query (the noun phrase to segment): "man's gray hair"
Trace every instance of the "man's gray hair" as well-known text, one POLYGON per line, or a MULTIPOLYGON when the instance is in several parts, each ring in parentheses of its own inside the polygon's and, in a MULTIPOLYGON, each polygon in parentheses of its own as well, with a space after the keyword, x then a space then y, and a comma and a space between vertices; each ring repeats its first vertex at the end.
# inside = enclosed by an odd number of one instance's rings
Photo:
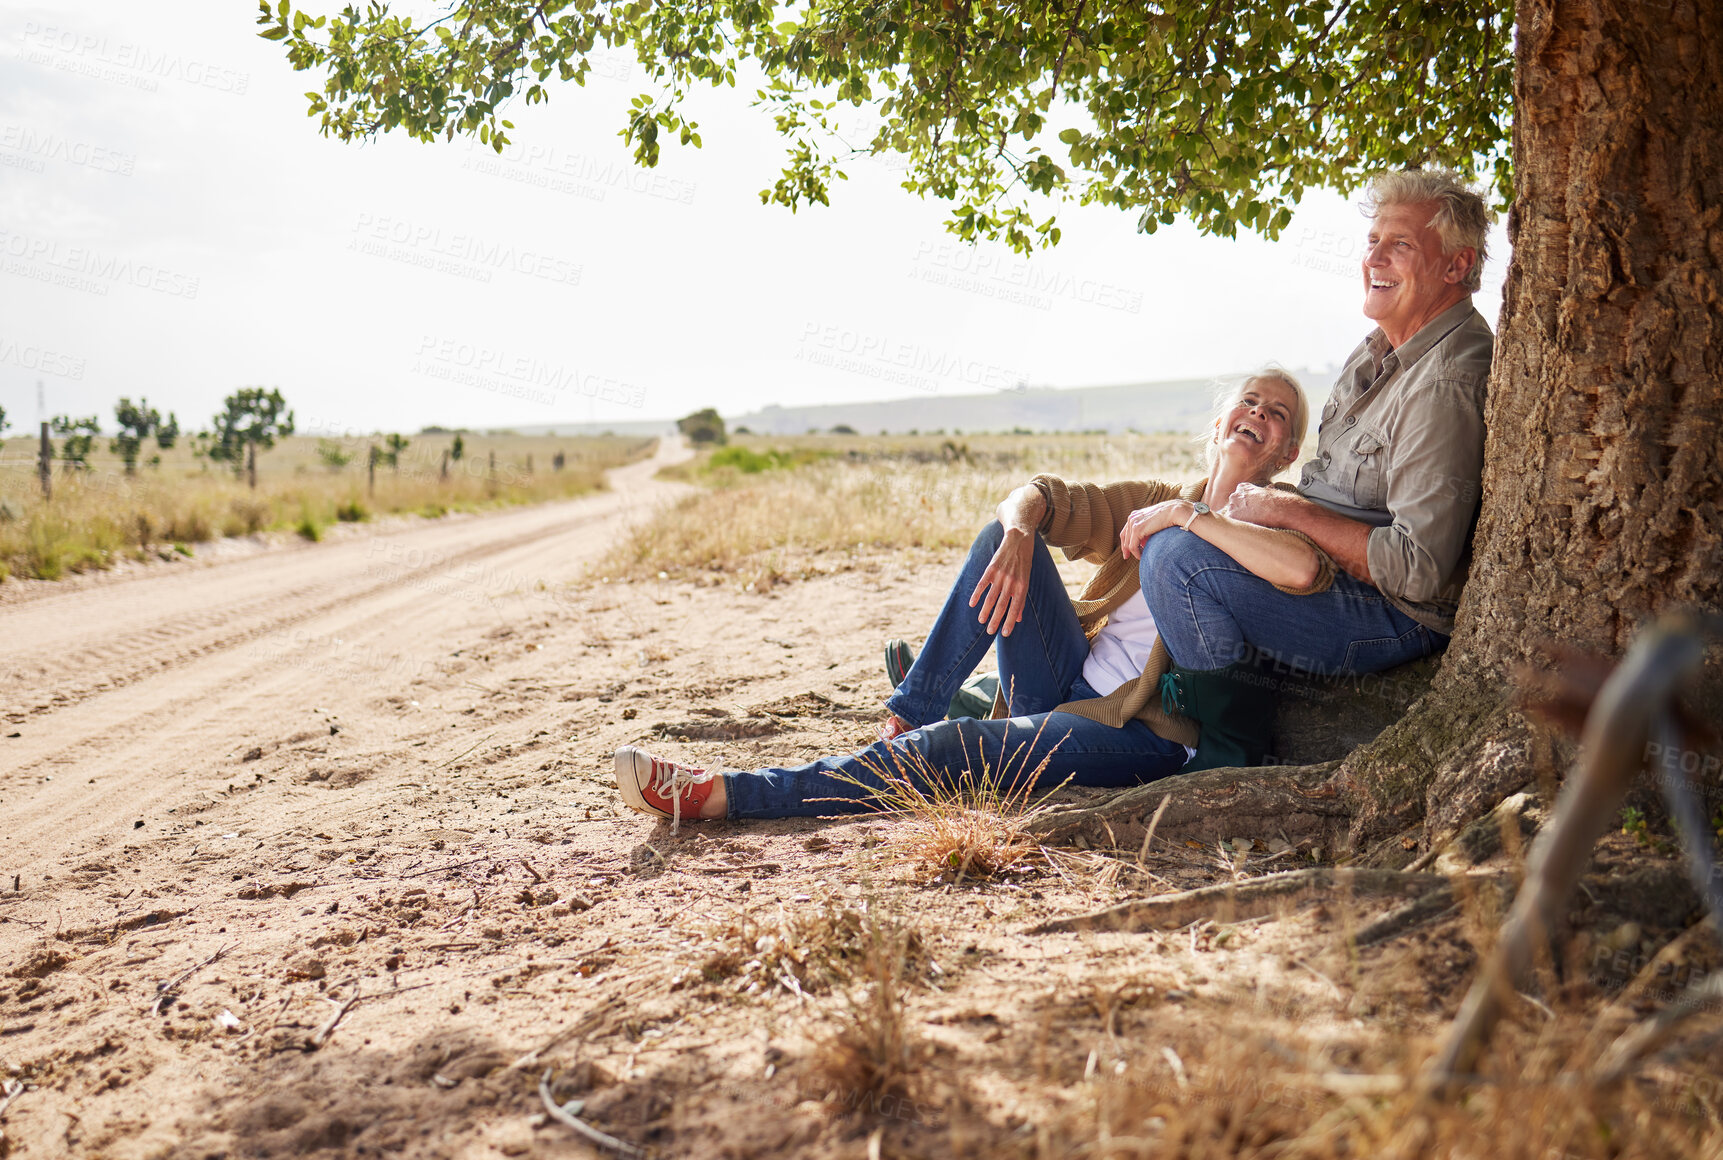
POLYGON ((1474 293, 1481 288, 1483 270, 1487 257, 1487 235, 1493 217, 1484 195, 1453 170, 1434 168, 1382 172, 1374 176, 1368 184, 1363 212, 1372 219, 1385 206, 1436 201, 1440 207, 1427 225, 1440 235, 1445 256, 1469 247, 1476 252, 1476 258, 1464 283, 1464 289, 1474 293))

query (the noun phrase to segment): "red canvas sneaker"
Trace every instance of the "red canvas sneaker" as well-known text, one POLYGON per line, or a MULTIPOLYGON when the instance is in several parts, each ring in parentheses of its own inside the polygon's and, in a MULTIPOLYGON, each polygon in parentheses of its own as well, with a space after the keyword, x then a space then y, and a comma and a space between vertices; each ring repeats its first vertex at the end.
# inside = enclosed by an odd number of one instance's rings
POLYGON ((623 746, 615 753, 615 765, 618 787, 625 804, 636 811, 677 821, 682 819, 699 820, 701 809, 713 791, 717 774, 654 756, 635 746, 623 746))

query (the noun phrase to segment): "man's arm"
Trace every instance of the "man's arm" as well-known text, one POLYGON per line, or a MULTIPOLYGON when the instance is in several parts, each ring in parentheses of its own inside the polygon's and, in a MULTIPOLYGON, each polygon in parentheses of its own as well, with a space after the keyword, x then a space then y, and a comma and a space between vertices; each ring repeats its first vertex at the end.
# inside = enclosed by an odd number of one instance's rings
POLYGON ((1289 492, 1246 484, 1236 489, 1224 513, 1231 518, 1265 527, 1290 529, 1306 534, 1348 574, 1366 583, 1375 584, 1368 558, 1368 546, 1372 526, 1339 514, 1310 500, 1289 492))

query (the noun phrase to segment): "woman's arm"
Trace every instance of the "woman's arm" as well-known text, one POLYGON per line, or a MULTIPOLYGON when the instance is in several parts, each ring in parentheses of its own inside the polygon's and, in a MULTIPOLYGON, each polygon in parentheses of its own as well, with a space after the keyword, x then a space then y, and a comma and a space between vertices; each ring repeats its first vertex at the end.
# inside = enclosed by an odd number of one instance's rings
POLYGON ((1321 564, 1315 549, 1301 536, 1240 521, 1214 511, 1198 515, 1190 501, 1175 499, 1134 511, 1119 534, 1120 549, 1126 557, 1137 558, 1149 536, 1179 526, 1211 543, 1254 574, 1284 589, 1308 590, 1321 576, 1321 564))
POLYGON ((1214 545, 1252 573, 1282 588, 1301 590, 1310 588, 1319 578, 1321 567, 1316 551, 1307 540, 1279 529, 1268 528, 1234 519, 1213 511, 1190 520, 1188 530, 1214 545))
POLYGON ((1004 531, 1002 541, 968 600, 971 608, 981 605, 977 620, 985 624, 989 634, 1001 632, 1008 637, 1021 619, 1026 603, 1033 563, 1036 531, 1047 511, 1043 493, 1031 483, 1015 489, 996 507, 996 516, 1004 531))

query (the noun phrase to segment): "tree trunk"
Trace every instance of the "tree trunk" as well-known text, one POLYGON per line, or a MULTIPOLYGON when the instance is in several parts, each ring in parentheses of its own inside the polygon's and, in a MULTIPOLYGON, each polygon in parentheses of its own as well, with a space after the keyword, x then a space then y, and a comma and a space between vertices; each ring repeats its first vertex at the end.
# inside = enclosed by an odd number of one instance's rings
MULTIPOLYGON (((1337 775, 1356 803, 1352 839, 1363 848, 1422 820, 1428 850, 1552 763, 1549 745, 1509 703, 1508 670, 1547 639, 1614 656, 1657 614, 1685 604, 1719 605, 1723 565, 1723 156, 1723 5, 1679 1, 1673 4, 1535 1, 1518 7, 1514 159, 1517 191, 1508 226, 1514 245, 1489 388, 1482 510, 1456 633, 1434 687, 1403 721, 1348 758, 1337 775)), ((1723 705, 1723 667, 1711 656, 1699 696, 1709 710, 1723 705)))
POLYGON ((250 490, 255 490, 257 486, 256 443, 247 443, 247 471, 250 490))

